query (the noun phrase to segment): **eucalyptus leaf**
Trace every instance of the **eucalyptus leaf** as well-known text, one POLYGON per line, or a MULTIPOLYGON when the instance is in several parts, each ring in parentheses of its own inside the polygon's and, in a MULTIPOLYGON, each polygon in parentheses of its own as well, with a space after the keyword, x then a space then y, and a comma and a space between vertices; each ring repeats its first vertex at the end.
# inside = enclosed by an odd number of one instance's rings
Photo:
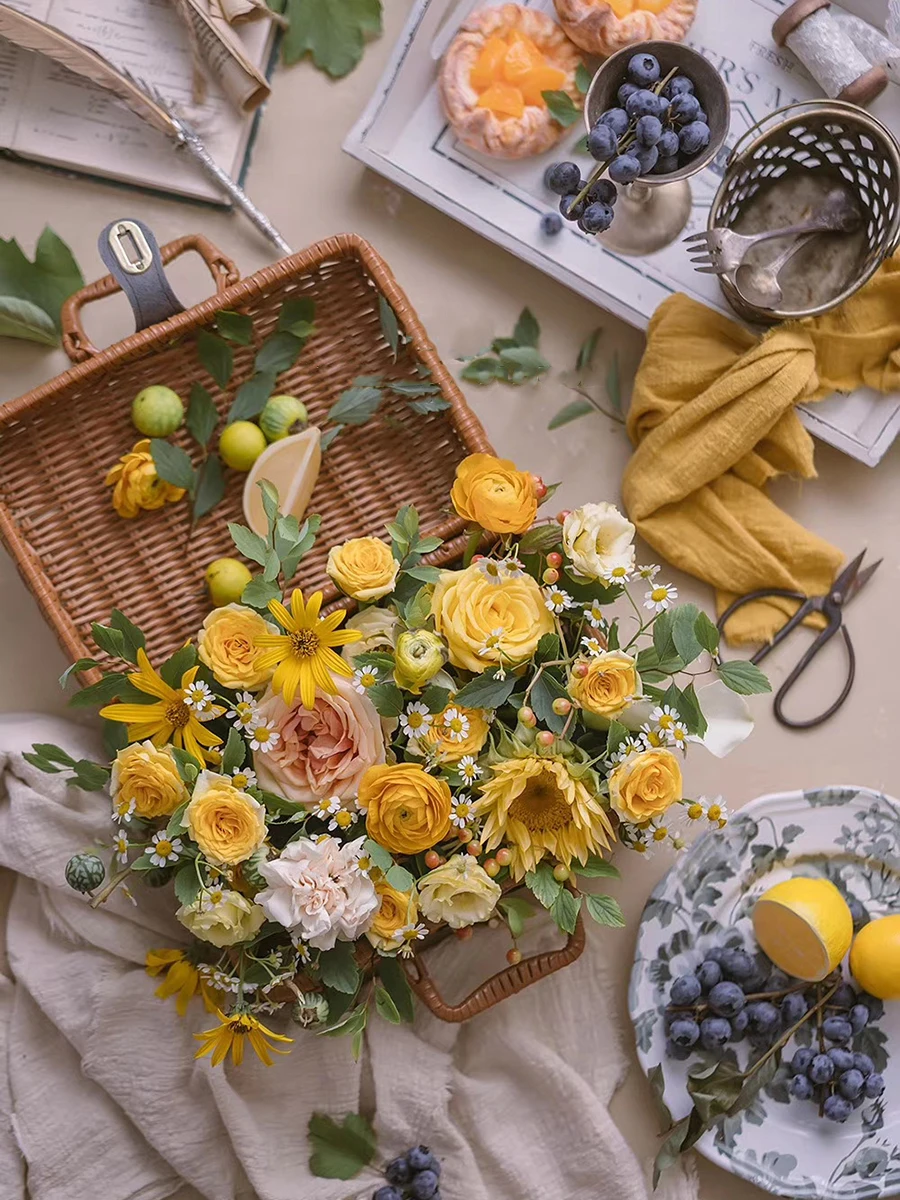
POLYGON ((563 406, 549 422, 547 428, 551 431, 561 427, 595 411, 595 406, 585 399, 579 398, 563 406))

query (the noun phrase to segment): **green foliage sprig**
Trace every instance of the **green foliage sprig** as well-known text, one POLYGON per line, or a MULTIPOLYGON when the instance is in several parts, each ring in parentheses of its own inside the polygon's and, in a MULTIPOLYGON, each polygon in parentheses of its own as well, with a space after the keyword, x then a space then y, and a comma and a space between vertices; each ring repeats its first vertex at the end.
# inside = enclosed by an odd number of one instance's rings
POLYGON ((0 237, 0 336, 23 339, 51 346, 59 345, 61 329, 61 308, 64 301, 85 284, 82 274, 70 248, 47 226, 37 241, 34 261, 29 260, 15 239, 5 241, 0 237))

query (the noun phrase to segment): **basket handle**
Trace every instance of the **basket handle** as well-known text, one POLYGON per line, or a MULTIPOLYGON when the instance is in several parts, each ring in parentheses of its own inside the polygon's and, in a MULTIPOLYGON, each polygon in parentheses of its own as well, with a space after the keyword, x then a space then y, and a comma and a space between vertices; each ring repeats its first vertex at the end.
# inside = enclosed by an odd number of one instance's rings
MULTIPOLYGON (((81 320, 81 311, 86 305, 123 290, 114 275, 110 274, 76 292, 65 301, 61 312, 62 342, 64 350, 73 363, 80 363, 100 353, 87 336, 81 320)), ((240 280, 240 274, 235 264, 202 234, 192 234, 177 239, 161 247, 159 253, 162 264, 167 265, 188 251, 195 251, 203 258, 214 281, 217 295, 240 280)))
POLYGON ((460 1023, 486 1011, 532 984, 574 963, 583 953, 585 946, 585 930, 580 912, 575 928, 564 946, 557 950, 534 955, 495 974, 457 1005, 451 1005, 444 1001, 422 957, 418 955, 403 963, 410 986, 418 997, 437 1018, 447 1022, 460 1023))

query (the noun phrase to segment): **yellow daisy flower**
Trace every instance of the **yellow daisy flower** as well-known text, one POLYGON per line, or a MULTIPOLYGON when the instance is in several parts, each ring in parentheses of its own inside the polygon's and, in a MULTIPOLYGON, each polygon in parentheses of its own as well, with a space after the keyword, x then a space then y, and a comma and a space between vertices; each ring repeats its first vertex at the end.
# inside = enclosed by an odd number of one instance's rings
POLYGON ((245 1038, 249 1039, 251 1048, 260 1060, 267 1066, 274 1065, 269 1051, 279 1054, 288 1054, 288 1050, 281 1050, 269 1043, 274 1042, 292 1043, 293 1039, 273 1032, 247 1012, 236 1012, 228 1016, 217 1010, 220 1023, 216 1028, 193 1035, 202 1044, 194 1057, 198 1059, 212 1053, 212 1067, 219 1065, 230 1053, 236 1066, 242 1062, 245 1038))
POLYGON ((217 1012, 221 997, 219 992, 204 981, 195 967, 181 950, 149 950, 146 959, 146 971, 153 978, 165 972, 165 977, 154 994, 163 1000, 175 995, 177 1012, 181 1018, 185 1016, 189 1002, 195 995, 199 994, 207 1011, 211 1013, 217 1012))
POLYGON ((280 635, 261 635, 254 640, 255 645, 269 650, 258 659, 257 668, 263 672, 276 667, 272 681, 273 690, 281 693, 287 705, 291 706, 299 687, 302 705, 309 710, 313 707, 317 687, 324 693, 332 694, 335 690, 333 674, 348 678, 353 676, 352 667, 332 649, 356 641, 363 635, 357 630, 337 630, 347 613, 340 609, 323 618, 318 617, 324 595, 316 591, 306 603, 301 591, 297 588, 291 595, 291 612, 280 602, 275 600, 269 602, 268 609, 287 633, 280 635))
MULTIPOLYGON (((171 742, 177 747, 185 749, 202 765, 211 756, 206 752, 223 741, 219 736, 207 729, 197 713, 187 702, 187 695, 200 667, 194 666, 182 675, 180 688, 176 689, 167 684, 151 665, 144 650, 138 649, 138 671, 127 676, 128 680, 141 691, 157 698, 155 703, 118 703, 107 706, 100 710, 100 717, 127 724, 129 742, 138 742, 150 739, 156 747, 171 742)), ((220 716, 225 709, 214 705, 210 715, 204 714, 205 720, 220 716)))

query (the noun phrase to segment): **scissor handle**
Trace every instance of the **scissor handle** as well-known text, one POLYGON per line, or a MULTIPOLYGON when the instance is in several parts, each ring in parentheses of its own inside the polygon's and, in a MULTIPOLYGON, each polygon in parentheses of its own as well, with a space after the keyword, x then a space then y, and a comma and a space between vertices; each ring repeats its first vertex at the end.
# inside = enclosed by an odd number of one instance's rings
POLYGON ((845 703, 854 684, 856 671, 856 654, 848 630, 842 625, 836 622, 823 631, 802 657, 777 692, 774 703, 775 716, 780 723, 788 728, 801 730, 814 728, 823 724, 833 716, 845 703), (825 711, 817 717, 803 721, 795 721, 784 715, 783 706, 787 695, 812 661, 838 631, 842 633, 848 656, 848 675, 843 688, 835 702, 825 711))

